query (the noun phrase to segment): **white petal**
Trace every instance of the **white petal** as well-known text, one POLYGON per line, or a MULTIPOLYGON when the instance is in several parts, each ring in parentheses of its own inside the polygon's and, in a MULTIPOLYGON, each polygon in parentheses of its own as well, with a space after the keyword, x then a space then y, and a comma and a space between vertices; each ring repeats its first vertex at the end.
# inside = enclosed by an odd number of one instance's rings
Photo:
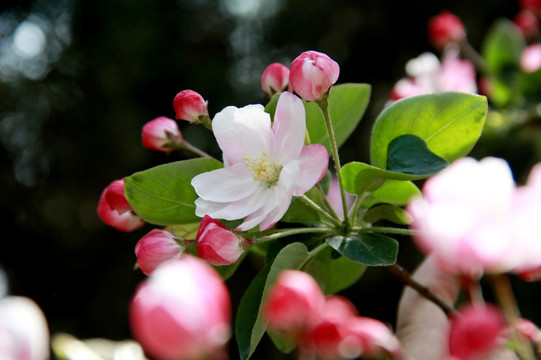
POLYGON ((299 159, 300 165, 300 175, 296 182, 296 184, 293 195, 300 196, 307 192, 311 188, 324 176, 328 168, 328 162, 329 160, 327 151, 324 146, 317 144, 304 146, 299 159))
POLYGON ((232 107, 227 107, 215 116, 212 122, 213 131, 218 143, 229 163, 233 164, 241 162, 245 163, 245 158, 253 158, 262 156, 262 152, 270 152, 270 143, 273 136, 270 124, 270 115, 264 112, 263 106, 259 105, 249 105, 239 109, 232 107))
POLYGON ((271 227, 282 218, 287 211, 291 203, 291 196, 285 196, 277 205, 263 220, 259 225, 261 232, 271 227))
POLYGON ((238 163, 233 165, 200 174, 194 177, 191 182, 197 194, 202 198, 209 201, 222 202, 232 202, 246 197, 254 193, 259 185, 253 178, 250 169, 247 168, 244 163, 238 163))
POLYGON ((250 196, 231 203, 226 206, 218 211, 213 213, 216 218, 220 218, 229 220, 233 220, 240 219, 251 214, 255 212, 264 206, 268 200, 267 188, 261 185, 257 190, 257 191, 250 195, 250 196))
POLYGON ((272 158, 279 163, 283 163, 290 159, 294 159, 298 157, 301 152, 304 142, 306 130, 306 117, 304 105, 298 97, 288 92, 285 92, 280 95, 277 106, 273 126, 273 131, 275 135, 272 147, 272 158))
POLYGON ((196 216, 201 217, 208 215, 212 217, 212 218, 216 218, 215 213, 221 210, 230 203, 222 203, 207 201, 201 198, 197 198, 195 202, 196 208, 195 212, 196 216))

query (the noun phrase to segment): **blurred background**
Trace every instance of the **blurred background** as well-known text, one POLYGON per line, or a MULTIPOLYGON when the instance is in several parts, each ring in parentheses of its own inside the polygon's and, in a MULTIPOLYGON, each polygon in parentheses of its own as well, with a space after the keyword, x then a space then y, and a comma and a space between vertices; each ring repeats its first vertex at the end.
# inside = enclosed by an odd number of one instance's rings
MULTIPOLYGON (((111 181, 162 163, 191 157, 189 153, 164 154, 141 148, 140 135, 142 124, 158 116, 175 117, 171 101, 180 90, 193 89, 208 99, 211 116, 226 106, 266 102, 259 80, 265 66, 274 61, 288 65, 300 52, 311 49, 327 53, 342 67, 338 83, 359 82, 372 84, 371 104, 360 126, 342 150, 343 161, 368 161, 368 138, 373 120, 384 106, 393 83, 404 76, 404 63, 425 51, 433 51, 426 38, 427 19, 446 8, 463 19, 471 44, 477 48, 490 25, 499 17, 513 17, 519 9, 515 0, 459 0, 426 1, 304 0, 94 0, 3 0, 0 6, 0 214, 5 232, 0 241, 0 267, 7 273, 9 293, 33 298, 48 318, 51 333, 66 332, 80 338, 102 337, 117 340, 130 338, 126 306, 143 274, 133 269, 135 263, 134 244, 150 229, 150 225, 127 235, 102 224, 95 213, 100 193, 111 181)), ((355 302, 361 313, 393 324, 401 285, 385 269, 373 268, 356 285, 343 293, 355 302)), ((214 140, 204 128, 181 123, 181 130, 187 141, 219 157, 214 140)), ((537 284, 527 284, 516 290, 524 306, 524 315, 541 324, 537 284)), ((236 305, 254 273, 248 261, 228 283, 236 305)), ((401 240, 400 262, 411 270, 421 257, 406 238, 401 240)), ((522 171, 521 159, 531 152, 514 143, 500 149, 497 155, 517 160, 516 170, 522 171)))

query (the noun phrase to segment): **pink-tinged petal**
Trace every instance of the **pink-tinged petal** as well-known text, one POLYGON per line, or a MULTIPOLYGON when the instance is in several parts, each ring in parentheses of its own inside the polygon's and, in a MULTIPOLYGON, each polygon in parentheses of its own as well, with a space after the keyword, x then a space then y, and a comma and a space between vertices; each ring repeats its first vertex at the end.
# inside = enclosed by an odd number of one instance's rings
POLYGON ((215 217, 213 214, 222 210, 231 203, 223 203, 208 201, 201 198, 197 198, 194 203, 196 206, 195 212, 196 216, 203 217, 207 215, 215 217))
POLYGON ((120 179, 112 182, 104 191, 104 196, 110 207, 117 211, 121 214, 128 211, 131 211, 131 207, 128 202, 125 196, 124 187, 124 179, 120 179))
POLYGON ((144 274, 148 275, 154 271, 159 265, 167 261, 178 258, 182 255, 184 249, 175 241, 171 233, 158 229, 153 229, 138 241, 135 247, 135 252, 137 259, 137 264, 144 274))
POLYGON ((291 203, 291 197, 287 196, 287 197, 282 198, 274 208, 273 210, 269 212, 265 218, 263 219, 259 225, 260 230, 263 231, 269 229, 282 218, 287 211, 291 203))
POLYGON ((270 114, 263 112, 263 105, 249 105, 242 108, 228 107, 216 114, 212 122, 212 126, 214 134, 218 143, 229 163, 233 164, 241 162, 244 163, 247 158, 250 159, 262 156, 263 151, 269 153, 270 147, 270 143, 273 136, 272 132, 270 114))
POLYGON ((268 201, 268 193, 264 186, 259 186, 259 188, 250 196, 240 200, 230 203, 225 207, 208 215, 214 218, 230 220, 240 219, 262 208, 268 201))
POLYGON ((205 216, 204 221, 201 222, 197 237, 197 252, 200 257, 208 262, 212 265, 220 266, 221 265, 230 265, 237 261, 244 251, 244 240, 230 231, 220 222, 205 216))
POLYGON ((296 187, 293 193, 296 196, 301 196, 321 180, 327 171, 329 158, 326 148, 322 145, 318 144, 312 144, 304 147, 299 158, 300 164, 300 176, 296 183, 296 187))
POLYGON ((273 126, 273 131, 275 135, 274 141, 272 145, 272 158, 279 163, 284 163, 284 162, 298 157, 303 147, 306 131, 306 116, 304 106, 300 98, 288 92, 285 92, 280 95, 276 109, 273 126))
POLYGON ((191 182, 197 194, 205 200, 217 202, 230 202, 239 200, 251 195, 255 192, 259 185, 253 178, 250 170, 246 167, 244 163, 237 163, 237 164, 200 174, 194 177, 191 182))

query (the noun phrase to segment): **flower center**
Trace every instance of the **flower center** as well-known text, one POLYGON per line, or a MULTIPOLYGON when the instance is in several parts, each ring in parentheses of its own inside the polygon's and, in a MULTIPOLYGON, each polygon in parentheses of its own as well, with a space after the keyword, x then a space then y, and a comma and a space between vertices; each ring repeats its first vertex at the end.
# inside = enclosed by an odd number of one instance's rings
POLYGON ((254 180, 264 182, 269 188, 277 184, 279 179, 282 168, 282 166, 275 163, 269 159, 267 154, 263 151, 263 155, 260 157, 250 159, 247 157, 244 158, 246 166, 252 171, 252 175, 254 180))

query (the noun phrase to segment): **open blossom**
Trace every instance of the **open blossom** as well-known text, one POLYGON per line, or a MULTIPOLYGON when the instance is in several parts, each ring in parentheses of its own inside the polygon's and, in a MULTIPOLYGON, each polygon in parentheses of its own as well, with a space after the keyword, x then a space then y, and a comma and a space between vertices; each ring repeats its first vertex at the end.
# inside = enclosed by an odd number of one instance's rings
POLYGON ((148 275, 154 271, 160 264, 166 261, 180 257, 184 250, 175 240, 170 232, 159 229, 153 229, 138 241, 135 247, 135 252, 137 259, 137 264, 144 274, 148 275))
POLYGON ((297 57, 292 63, 290 67, 290 74, 289 81, 295 92, 302 98, 307 101, 316 101, 321 99, 326 96, 332 85, 337 81, 339 74, 339 65, 327 55, 323 53, 315 51, 306 51, 297 57))
POLYGON ((138 229, 146 223, 142 219, 133 212, 124 194, 124 179, 120 179, 114 181, 105 188, 100 197, 97 212, 101 220, 106 224, 120 231, 129 232, 138 229))
POLYGON ((474 67, 469 61, 459 58, 457 53, 453 51, 446 51, 443 56, 443 59, 441 63, 435 55, 431 53, 423 53, 418 57, 410 60, 406 65, 406 69, 407 77, 399 80, 392 89, 391 94, 391 100, 398 100, 406 97, 434 93, 450 91, 456 92, 473 93, 477 92, 476 76, 474 67))
POLYGON ((197 235, 197 252, 200 257, 213 265, 229 265, 235 263, 245 251, 246 247, 250 245, 251 241, 240 237, 230 231, 220 222, 211 218, 210 216, 205 215, 202 220, 197 235))
POLYGON ((169 261, 161 265, 145 280, 140 284, 130 304, 130 326, 135 338, 152 358, 159 360, 180 360, 221 359, 230 336, 231 306, 228 290, 220 276, 209 264, 194 256, 185 254, 180 259, 169 261))
POLYGON ((317 183, 324 175, 328 166, 328 153, 321 144, 304 145, 306 127, 304 106, 299 98, 288 92, 280 94, 272 127, 270 116, 261 105, 249 105, 242 108, 227 107, 215 116, 212 122, 213 132, 224 155, 224 168, 200 174, 193 178, 192 184, 199 197, 196 201, 196 215, 201 217, 208 215, 215 219, 235 220, 245 218, 244 222, 237 228, 242 231, 250 229, 257 225, 262 230, 270 228, 282 217, 289 207, 292 197, 302 195, 317 183))
POLYGON ((441 49, 450 44, 462 40, 465 36, 465 30, 462 21, 455 15, 448 11, 443 11, 430 19, 428 23, 428 36, 430 41, 435 48, 441 49))
POLYGON ((177 123, 173 120, 163 116, 153 119, 145 124, 142 129, 142 143, 143 147, 159 151, 170 152, 179 146, 183 140, 177 123))
POLYGON ((521 54, 520 63, 521 67, 525 72, 530 73, 534 72, 541 69, 541 43, 536 43, 525 48, 521 54))
POLYGON ((203 120, 203 118, 208 118, 208 114, 207 103, 202 96, 198 93, 192 90, 183 90, 176 95, 173 101, 173 104, 176 115, 176 119, 189 121, 191 123, 198 122, 203 120))
POLYGON ((274 94, 288 90, 289 86, 289 77, 290 71, 287 67, 280 63, 273 63, 268 65, 264 71, 261 78, 261 85, 264 92, 268 97, 272 97, 274 94))

